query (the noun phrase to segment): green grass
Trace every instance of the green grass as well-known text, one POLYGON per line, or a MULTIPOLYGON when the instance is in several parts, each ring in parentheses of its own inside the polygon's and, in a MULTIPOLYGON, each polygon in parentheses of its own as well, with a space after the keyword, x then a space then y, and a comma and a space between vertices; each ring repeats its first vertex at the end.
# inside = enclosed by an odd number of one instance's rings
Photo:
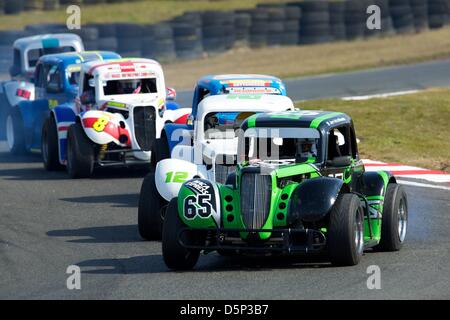
MULTIPOLYGON (((202 10, 229 10, 255 7, 259 3, 280 3, 289 1, 287 0, 218 0, 214 1, 204 0, 146 0, 111 4, 85 5, 81 4, 81 16, 82 24, 93 23, 130 22, 130 23, 151 24, 170 19, 187 11, 202 10)), ((59 10, 49 11, 24 12, 18 15, 11 16, 7 15, 0 17, 0 30, 13 29, 21 29, 28 24, 51 23, 65 23, 67 18, 66 7, 61 7, 59 10)))
POLYGON ((357 136, 360 140, 359 151, 362 157, 374 160, 414 165, 422 167, 450 172, 450 89, 433 89, 414 94, 387 98, 380 98, 362 101, 344 101, 340 99, 330 99, 302 102, 296 106, 305 109, 323 109, 344 112, 350 115, 354 120, 357 136))

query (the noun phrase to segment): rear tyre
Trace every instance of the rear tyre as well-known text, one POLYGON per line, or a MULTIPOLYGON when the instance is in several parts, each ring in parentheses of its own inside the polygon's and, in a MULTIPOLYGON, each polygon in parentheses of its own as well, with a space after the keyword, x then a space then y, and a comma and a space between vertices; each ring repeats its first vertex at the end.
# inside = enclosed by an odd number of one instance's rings
POLYGON ((87 178, 92 175, 94 166, 94 145, 85 134, 81 124, 77 123, 69 127, 67 139, 67 170, 70 176, 75 179, 78 178, 87 178))
MULTIPOLYGON (((181 230, 185 227, 178 214, 178 198, 173 198, 169 203, 163 225, 162 240, 162 250, 164 261, 168 268, 175 270, 189 270, 193 268, 198 261, 200 250, 193 250, 185 248, 180 244, 178 237, 181 230)), ((192 243, 195 241, 188 232, 184 232, 180 237, 180 240, 184 243, 192 243)))
POLYGON ((62 166, 59 161, 59 151, 58 142, 57 127, 55 121, 53 117, 47 117, 42 128, 41 143, 42 156, 44 167, 47 171, 61 170, 62 166))
POLYGON ((155 140, 152 148, 151 159, 151 168, 155 168, 158 162, 164 159, 166 159, 170 158, 170 152, 168 143, 166 137, 160 138, 155 140))
POLYGON ((141 237, 146 240, 161 240, 163 222, 167 207, 168 202, 160 196, 156 187, 154 172, 150 172, 144 179, 141 187, 138 210, 138 228, 141 237))
POLYGON ((408 206, 406 193, 402 187, 395 183, 390 183, 388 186, 384 202, 382 218, 381 235, 381 239, 379 244, 375 249, 382 251, 396 251, 400 250, 405 240, 407 228, 408 214, 408 206))
POLYGON ((6 118, 6 137, 8 148, 11 153, 16 155, 20 155, 25 153, 25 143, 24 126, 22 116, 18 109, 12 109, 6 118))
POLYGON ((363 253, 364 243, 364 216, 363 209, 357 196, 353 194, 340 194, 330 213, 329 237, 328 242, 330 259, 333 264, 343 266, 350 266, 358 264, 363 253))

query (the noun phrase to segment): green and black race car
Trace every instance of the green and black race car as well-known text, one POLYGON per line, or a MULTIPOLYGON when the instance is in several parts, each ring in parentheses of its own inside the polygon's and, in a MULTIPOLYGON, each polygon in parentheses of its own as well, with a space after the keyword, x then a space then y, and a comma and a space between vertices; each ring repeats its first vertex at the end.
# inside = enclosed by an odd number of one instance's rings
POLYGON ((269 113, 254 115, 243 122, 239 138, 238 165, 236 171, 228 177, 226 184, 220 184, 202 179, 194 179, 184 183, 177 197, 169 203, 163 227, 162 244, 164 261, 169 268, 179 270, 194 268, 201 251, 206 253, 216 251, 224 255, 249 254, 282 254, 287 255, 325 253, 334 265, 357 265, 366 248, 389 251, 399 250, 405 240, 408 215, 407 197, 402 187, 397 184, 394 176, 387 172, 366 172, 358 154, 356 138, 352 119, 344 113, 317 111, 288 111, 280 113, 269 113))

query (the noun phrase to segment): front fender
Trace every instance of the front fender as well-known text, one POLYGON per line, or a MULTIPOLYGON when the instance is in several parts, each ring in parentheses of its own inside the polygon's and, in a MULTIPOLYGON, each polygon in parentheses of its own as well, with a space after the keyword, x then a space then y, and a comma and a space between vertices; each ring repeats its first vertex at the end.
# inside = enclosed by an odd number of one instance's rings
POLYGON ((168 122, 180 124, 185 124, 187 123, 187 119, 191 112, 191 108, 183 108, 179 109, 168 109, 164 112, 163 117, 164 122, 168 122))
POLYGON ((187 226, 195 228, 202 228, 221 227, 221 207, 219 190, 216 184, 208 180, 196 178, 185 182, 181 187, 178 197, 178 210, 179 216, 187 226))
POLYGON ((55 121, 57 127, 59 146, 59 159, 61 164, 65 164, 66 158, 67 152, 66 154, 67 148, 67 135, 68 129, 71 124, 75 123, 76 119, 75 107, 74 103, 66 103, 56 107, 51 110, 51 113, 55 121))
POLYGON ((155 171, 155 182, 157 190, 162 197, 168 201, 175 197, 177 197, 182 184, 187 181, 196 177, 206 178, 205 173, 198 169, 198 167, 193 163, 177 159, 165 159, 158 162, 155 171))
POLYGON ((343 186, 343 180, 329 177, 320 177, 307 180, 301 183, 293 192, 289 201, 288 214, 288 223, 293 223, 299 220, 310 222, 321 220, 329 213, 335 202, 343 186))
POLYGON ((48 105, 48 101, 44 99, 31 101, 23 100, 18 103, 17 108, 19 109, 22 116, 25 128, 31 128, 29 129, 35 128, 40 131, 42 126, 43 120, 49 114, 50 110, 48 105))
POLYGON ((80 121, 88 138, 97 144, 108 144, 112 142, 123 147, 131 146, 131 133, 132 131, 129 127, 125 119, 121 114, 95 110, 90 110, 79 115, 80 121))

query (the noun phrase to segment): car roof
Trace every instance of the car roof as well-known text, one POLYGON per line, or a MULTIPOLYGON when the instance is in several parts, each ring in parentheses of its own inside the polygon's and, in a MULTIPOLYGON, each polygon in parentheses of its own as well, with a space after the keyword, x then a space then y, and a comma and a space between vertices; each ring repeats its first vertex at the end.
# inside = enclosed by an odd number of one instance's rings
POLYGON ((220 95, 208 96, 200 102, 198 110, 198 119, 201 119, 205 115, 212 112, 242 112, 247 111, 264 112, 277 111, 281 112, 289 109, 293 109, 294 105, 291 99, 285 96, 277 95, 269 95, 263 94, 255 95, 233 94, 224 94, 220 95))
POLYGON ((61 63, 65 65, 75 64, 92 61, 101 61, 120 58, 120 55, 116 53, 108 51, 84 51, 82 52, 73 52, 53 54, 45 55, 40 58, 40 63, 51 64, 59 64, 61 63))
POLYGON ((72 33, 62 33, 60 34, 47 34, 31 36, 17 39, 14 43, 13 46, 18 49, 23 50, 29 47, 39 48, 50 47, 56 47, 61 46, 61 42, 64 46, 65 45, 73 43, 78 43, 79 48, 75 48, 80 51, 84 50, 81 38, 77 35, 72 33))
POLYGON ((141 71, 146 70, 153 72, 155 71, 155 68, 162 73, 162 69, 160 65, 157 61, 151 59, 137 58, 123 58, 121 59, 116 59, 105 61, 93 61, 83 64, 82 68, 83 72, 91 74, 96 73, 98 74, 115 72, 135 72, 135 68, 137 68, 141 71))
POLYGON ((213 94, 218 92, 225 86, 227 87, 235 83, 249 82, 248 86, 257 86, 253 83, 257 83, 259 87, 260 86, 269 86, 278 87, 284 91, 285 87, 282 81, 278 78, 273 76, 256 74, 225 74, 221 75, 208 75, 201 78, 197 81, 197 85, 203 87, 208 88, 213 94))
POLYGON ((316 128, 320 130, 328 131, 332 127, 348 124, 352 124, 352 119, 347 114, 339 112, 316 110, 297 110, 295 111, 288 111, 280 113, 268 113, 255 115, 246 119, 242 125, 243 130, 254 127, 273 127, 271 128, 282 127, 309 128, 316 128))

